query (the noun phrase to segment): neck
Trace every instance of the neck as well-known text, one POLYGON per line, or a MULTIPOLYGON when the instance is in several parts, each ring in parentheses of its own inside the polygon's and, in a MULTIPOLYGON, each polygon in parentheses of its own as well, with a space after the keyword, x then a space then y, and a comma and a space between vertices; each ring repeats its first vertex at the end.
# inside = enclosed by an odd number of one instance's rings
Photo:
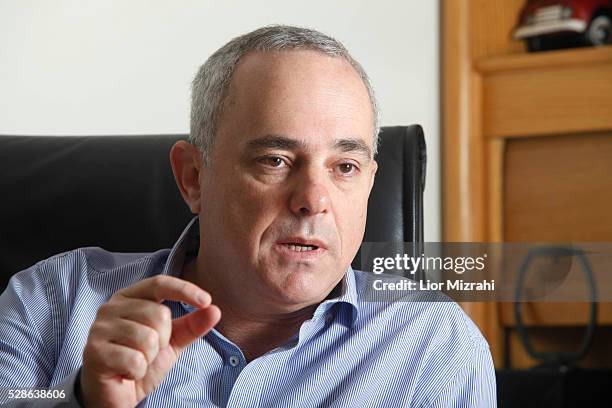
POLYGON ((311 318, 317 305, 310 306, 291 313, 262 315, 251 314, 236 310, 229 304, 223 304, 219 306, 223 312, 223 318, 216 327, 223 335, 239 346, 248 361, 258 357, 273 349, 286 343, 297 334, 303 322, 311 318))
POLYGON ((236 297, 236 291, 226 287, 220 279, 215 279, 215 274, 199 265, 195 259, 183 268, 183 278, 194 283, 210 293, 214 303, 222 310, 222 318, 215 328, 241 349, 247 361, 253 360, 269 351, 286 343, 297 334, 302 323, 311 318, 318 304, 307 305, 293 310, 260 311, 262 302, 242 295, 236 297))

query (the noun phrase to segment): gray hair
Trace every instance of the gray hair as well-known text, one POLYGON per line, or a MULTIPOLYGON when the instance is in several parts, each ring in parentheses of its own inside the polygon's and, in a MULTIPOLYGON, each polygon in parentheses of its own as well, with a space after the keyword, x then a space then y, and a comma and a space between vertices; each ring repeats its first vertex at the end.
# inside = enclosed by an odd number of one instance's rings
POLYGON ((205 164, 207 162, 214 142, 214 138, 223 109, 232 77, 239 60, 248 53, 252 51, 272 51, 305 49, 317 51, 330 56, 342 58, 351 64, 362 80, 367 90, 371 102, 374 120, 374 154, 376 154, 378 146, 379 118, 378 107, 373 90, 368 77, 360 64, 352 58, 347 49, 338 41, 320 32, 310 29, 298 27, 279 25, 274 25, 261 28, 233 39, 210 56, 200 68, 192 84, 192 99, 190 132, 189 141, 201 150, 205 164))

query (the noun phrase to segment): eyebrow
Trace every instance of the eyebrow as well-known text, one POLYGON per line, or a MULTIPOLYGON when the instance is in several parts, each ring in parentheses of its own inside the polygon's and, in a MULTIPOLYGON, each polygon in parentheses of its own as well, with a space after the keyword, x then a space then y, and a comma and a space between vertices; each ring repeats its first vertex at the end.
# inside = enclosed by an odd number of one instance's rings
POLYGON ((343 152, 354 152, 361 153, 369 159, 373 158, 372 157, 372 151, 370 147, 361 139, 357 138, 349 138, 347 139, 339 139, 334 142, 334 148, 341 150, 343 152))
MULTIPOLYGON (((290 150, 307 149, 306 145, 301 141, 290 138, 280 135, 267 135, 249 141, 246 148, 255 150, 260 149, 277 149, 290 150)), ((368 159, 372 159, 372 150, 361 138, 345 138, 335 140, 333 144, 333 148, 346 153, 349 152, 355 152, 365 155, 368 159)))
POLYGON ((279 135, 267 135, 262 137, 251 140, 247 144, 247 148, 255 150, 260 149, 274 149, 295 150, 299 148, 303 148, 306 146, 302 142, 297 140, 291 139, 287 137, 279 135))

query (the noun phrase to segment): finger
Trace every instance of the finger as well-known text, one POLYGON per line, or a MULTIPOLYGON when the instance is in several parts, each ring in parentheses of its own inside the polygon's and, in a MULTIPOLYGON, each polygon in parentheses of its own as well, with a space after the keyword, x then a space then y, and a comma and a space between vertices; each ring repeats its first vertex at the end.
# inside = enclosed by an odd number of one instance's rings
POLYGON ((211 298, 209 294, 193 283, 172 276, 162 275, 158 275, 154 277, 145 279, 119 291, 115 294, 130 298, 147 299, 158 303, 164 300, 182 301, 201 308, 209 306, 211 302, 211 298))
POLYGON ((158 355, 160 348, 159 333, 150 327, 130 320, 118 319, 112 325, 108 325, 109 333, 106 333, 106 337, 110 342, 128 347, 143 352, 149 365, 158 355))
POLYGON ((146 374, 148 366, 146 358, 142 352, 126 346, 118 344, 106 342, 93 342, 88 344, 84 351, 84 361, 90 362, 89 369, 103 377, 109 377, 121 376, 127 379, 136 380, 143 378, 146 374))
POLYGON ((170 342, 179 352, 184 348, 188 346, 198 338, 204 335, 218 323, 221 317, 221 311, 216 305, 210 305, 209 307, 195 311, 173 321, 172 328, 172 334, 170 342))
POLYGON ((168 306, 148 300, 125 298, 120 301, 110 302, 100 307, 98 315, 105 320, 114 321, 117 319, 124 319, 133 321, 147 326, 157 331, 161 348, 167 346, 170 338, 172 327, 172 312, 168 306))

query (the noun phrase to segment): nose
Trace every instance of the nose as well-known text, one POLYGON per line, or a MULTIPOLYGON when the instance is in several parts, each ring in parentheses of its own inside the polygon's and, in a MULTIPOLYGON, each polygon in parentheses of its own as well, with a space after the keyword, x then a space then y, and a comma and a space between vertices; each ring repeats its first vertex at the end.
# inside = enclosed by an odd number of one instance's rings
POLYGON ((315 215, 329 212, 330 199, 328 188, 326 184, 326 178, 323 170, 306 169, 295 175, 296 179, 291 196, 290 203, 291 211, 298 216, 311 215, 315 215))

